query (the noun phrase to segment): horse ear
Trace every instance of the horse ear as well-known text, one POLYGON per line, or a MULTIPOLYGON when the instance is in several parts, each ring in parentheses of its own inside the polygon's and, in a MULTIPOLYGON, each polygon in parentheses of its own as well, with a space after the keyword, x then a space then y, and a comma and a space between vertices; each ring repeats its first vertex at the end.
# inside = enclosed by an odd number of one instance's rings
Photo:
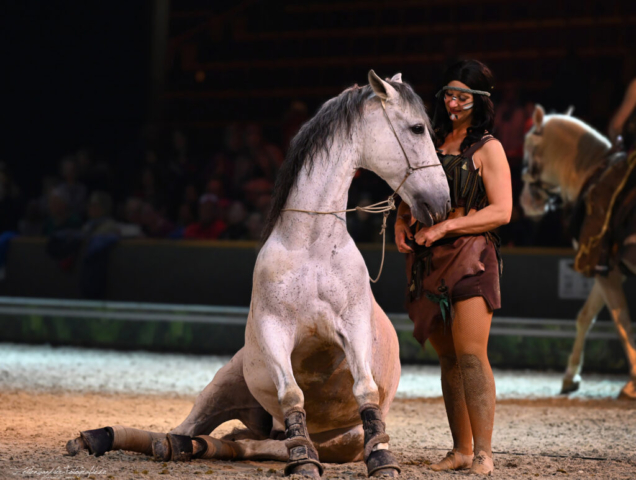
POLYGON ((566 111, 565 114, 565 116, 571 116, 573 113, 575 109, 576 108, 572 105, 570 105, 566 111))
POLYGON ((396 73, 391 79, 390 81, 398 83, 403 83, 402 80, 402 74, 400 73, 396 73))
POLYGON ((383 100, 390 102, 395 99, 399 96, 396 90, 388 83, 382 80, 373 70, 369 70, 368 77, 369 83, 373 90, 376 95, 383 100))
POLYGON ((540 133, 543 128, 543 123, 545 112, 542 106, 536 103, 535 109, 533 113, 533 123, 535 127, 535 133, 540 133))

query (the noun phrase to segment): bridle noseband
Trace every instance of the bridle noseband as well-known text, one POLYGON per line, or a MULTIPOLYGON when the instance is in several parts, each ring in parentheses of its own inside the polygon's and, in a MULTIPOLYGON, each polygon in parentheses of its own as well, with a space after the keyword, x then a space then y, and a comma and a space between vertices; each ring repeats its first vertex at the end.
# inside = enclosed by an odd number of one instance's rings
MULTIPOLYGON (((559 185, 548 182, 541 179, 541 169, 535 164, 530 165, 530 154, 524 163, 521 174, 522 179, 529 187, 533 196, 541 196, 536 194, 543 194, 546 198, 546 207, 551 208, 555 208, 561 200, 561 189, 559 185)), ((540 135, 540 133, 532 133, 536 135, 540 135)))

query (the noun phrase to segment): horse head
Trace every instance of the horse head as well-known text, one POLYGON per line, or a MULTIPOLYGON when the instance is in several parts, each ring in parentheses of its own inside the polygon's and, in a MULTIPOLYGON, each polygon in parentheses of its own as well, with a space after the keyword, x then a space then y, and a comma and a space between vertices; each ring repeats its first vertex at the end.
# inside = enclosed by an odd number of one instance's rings
POLYGON ((374 95, 365 105, 364 120, 362 134, 362 167, 371 170, 382 178, 410 205, 413 216, 425 225, 429 226, 446 218, 450 208, 449 188, 445 173, 437 157, 431 135, 430 123, 421 99, 408 85, 402 82, 400 72, 384 82, 372 69, 367 76, 374 95))
POLYGON ((538 218, 553 204, 553 200, 559 197, 567 204, 575 201, 582 186, 593 170, 609 151, 611 146, 609 140, 584 122, 572 116, 573 106, 564 114, 554 114, 546 115, 542 106, 537 104, 533 114, 533 126, 525 136, 522 178, 524 186, 520 199, 520 203, 527 217, 538 218))
MULTIPOLYGON (((545 212, 548 207, 551 196, 546 184, 543 153, 544 151, 544 144, 545 112, 542 106, 537 104, 533 113, 533 126, 527 133, 525 138, 522 177, 524 184, 520 199, 520 203, 525 215, 531 218, 536 219, 540 218, 545 212)), ((553 193, 557 194, 556 187, 553 193)))

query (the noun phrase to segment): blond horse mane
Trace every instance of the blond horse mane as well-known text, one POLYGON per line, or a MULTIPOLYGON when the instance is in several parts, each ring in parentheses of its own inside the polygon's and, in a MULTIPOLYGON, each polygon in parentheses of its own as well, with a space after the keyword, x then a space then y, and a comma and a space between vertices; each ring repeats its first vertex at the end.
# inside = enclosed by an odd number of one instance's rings
MULTIPOLYGON (((568 115, 555 114, 545 116, 541 134, 542 138, 542 159, 544 168, 558 179, 562 191, 568 197, 567 192, 577 192, 594 168, 600 163, 611 148, 611 143, 606 137, 592 127, 581 120, 568 115)), ((570 197, 563 200, 573 200, 570 197)))

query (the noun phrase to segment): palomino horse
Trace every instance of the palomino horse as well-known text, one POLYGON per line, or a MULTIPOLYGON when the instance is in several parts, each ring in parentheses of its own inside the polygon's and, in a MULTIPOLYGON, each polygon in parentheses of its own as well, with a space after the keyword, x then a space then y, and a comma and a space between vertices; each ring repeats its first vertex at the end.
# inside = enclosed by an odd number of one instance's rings
MULTIPOLYGON (((603 169, 602 162, 606 162, 611 146, 609 140, 585 123, 567 114, 563 115, 558 114, 546 115, 542 107, 537 105, 534 114, 534 125, 525 138, 524 188, 521 197, 521 204, 527 216, 542 216, 550 197, 559 195, 566 205, 572 206, 586 187, 600 177, 599 168, 603 169)), ((621 391, 620 398, 636 399, 636 350, 627 303, 622 286, 624 279, 620 269, 636 273, 636 266, 624 252, 633 252, 636 244, 636 225, 625 225, 632 230, 621 243, 613 268, 607 272, 588 271, 595 279, 594 285, 577 318, 577 333, 563 381, 561 393, 565 394, 578 390, 580 383, 585 339, 602 307, 606 304, 616 326, 629 363, 630 380, 621 391)), ((595 205, 611 212, 611 206, 595 205)), ((575 247, 579 249, 578 242, 575 238, 575 247)))
POLYGON ((350 88, 324 104, 315 117, 305 124, 294 139, 278 177, 272 207, 254 272, 252 298, 243 347, 198 397, 187 419, 167 435, 118 426, 84 432, 66 446, 71 454, 84 447, 96 455, 113 448, 152 453, 159 459, 215 458, 234 459, 270 459, 287 461, 286 474, 295 473, 317 478, 323 473, 319 459, 329 462, 366 461, 369 475, 398 475, 399 468, 389 449, 384 420, 396 392, 400 376, 399 349, 395 329, 374 299, 364 260, 347 231, 343 211, 346 207, 348 189, 357 169, 366 168, 378 174, 410 205, 415 217, 426 225, 444 219, 450 209, 449 191, 444 171, 437 158, 429 130, 429 124, 422 101, 398 74, 384 82, 372 70, 369 74, 369 86, 350 88), (248 429, 230 438, 215 439, 207 435, 220 424, 231 419, 240 419, 248 429))

